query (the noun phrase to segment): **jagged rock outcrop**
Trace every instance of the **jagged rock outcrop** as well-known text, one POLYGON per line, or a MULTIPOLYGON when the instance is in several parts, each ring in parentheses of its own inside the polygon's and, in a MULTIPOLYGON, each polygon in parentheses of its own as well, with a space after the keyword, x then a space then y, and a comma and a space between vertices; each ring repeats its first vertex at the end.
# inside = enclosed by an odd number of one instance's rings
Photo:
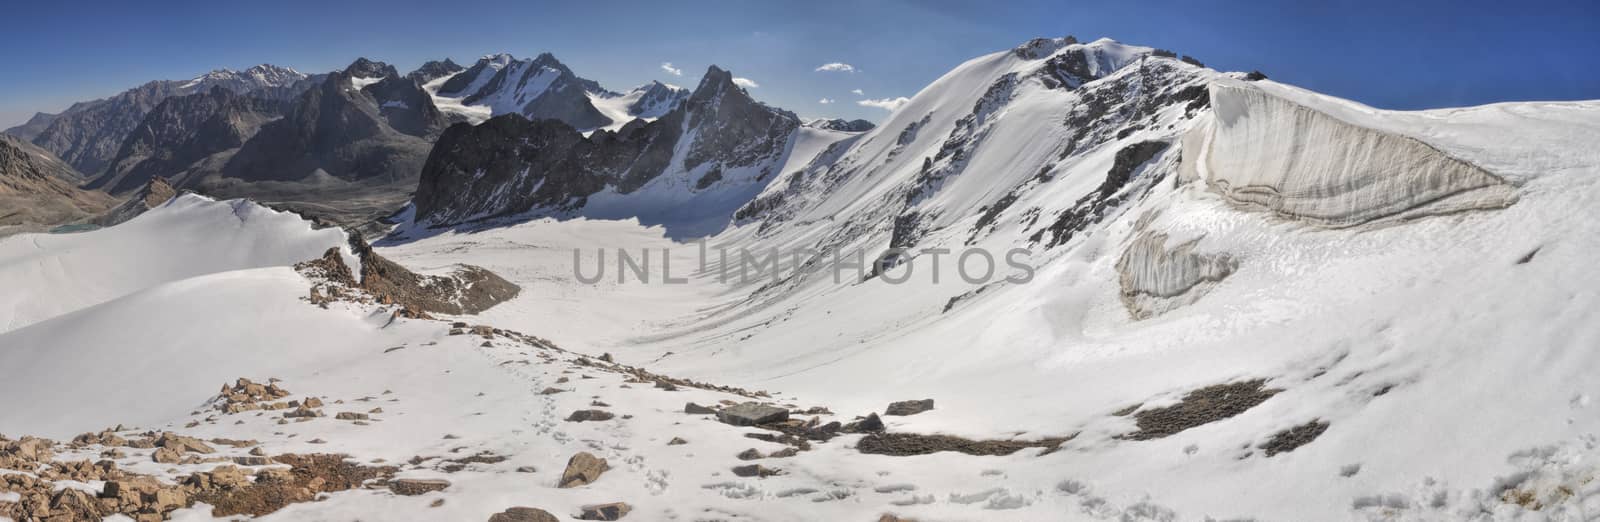
POLYGON ((861 119, 847 120, 836 118, 832 119, 819 119, 808 122, 805 126, 830 130, 848 132, 865 132, 874 129, 876 125, 869 121, 861 119))
POLYGON ((761 104, 732 82, 732 74, 713 66, 691 96, 678 108, 649 123, 637 119, 615 132, 597 131, 587 137, 559 120, 529 120, 518 115, 499 116, 477 126, 454 125, 442 135, 428 159, 415 198, 417 223, 434 226, 448 225, 540 209, 559 212, 583 210, 590 196, 607 188, 626 196, 667 175, 672 181, 667 189, 682 194, 742 188, 771 179, 799 122, 793 114, 761 104))
POLYGON ((114 194, 125 194, 138 189, 156 177, 171 177, 185 173, 200 162, 216 154, 238 148, 264 124, 281 116, 281 103, 234 93, 220 85, 202 93, 168 98, 151 111, 123 143, 121 148, 104 173, 89 182, 85 187, 101 189, 114 194))
POLYGON ((74 186, 80 175, 68 165, 48 152, 13 136, 0 134, 0 235, 33 230, 79 221, 103 211, 115 203, 111 197, 99 191, 83 190, 74 186))
POLYGON ((476 314, 515 297, 522 291, 520 287, 483 268, 470 265, 457 265, 450 273, 443 275, 419 274, 378 255, 359 233, 351 232, 349 246, 359 266, 353 271, 339 248, 331 248, 320 258, 296 264, 296 270, 320 282, 312 290, 312 303, 321 305, 334 300, 355 300, 397 305, 405 316, 418 317, 436 313, 453 315, 476 314))
POLYGON ((1361 125, 1298 103, 1257 84, 1221 79, 1210 86, 1210 100, 1216 111, 1210 125, 1198 125, 1183 138, 1185 153, 1179 173, 1184 180, 1202 179, 1211 190, 1239 207, 1266 211, 1286 218, 1329 227, 1342 227, 1472 210, 1504 208, 1516 200, 1513 184, 1478 166, 1459 160, 1420 140, 1361 125))

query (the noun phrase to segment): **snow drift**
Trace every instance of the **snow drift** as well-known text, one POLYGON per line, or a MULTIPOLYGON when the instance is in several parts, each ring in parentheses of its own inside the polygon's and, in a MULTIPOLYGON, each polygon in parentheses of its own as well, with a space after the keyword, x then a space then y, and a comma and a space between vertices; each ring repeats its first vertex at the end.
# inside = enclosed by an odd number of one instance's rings
POLYGON ((320 256, 327 248, 346 245, 346 233, 336 228, 316 230, 298 215, 273 210, 245 200, 218 201, 187 193, 118 226, 78 234, 29 234, 0 240, 0 289, 0 333, 12 330, 164 283, 206 274, 255 267, 286 266, 320 256))
POLYGON ((1341 119, 1274 94, 1254 84, 1220 79, 1209 86, 1215 115, 1211 125, 1197 126, 1184 140, 1186 146, 1198 145, 1183 157, 1184 176, 1205 178, 1210 187, 1235 204, 1325 226, 1341 227, 1388 219, 1402 219, 1480 209, 1504 208, 1515 201, 1514 188, 1500 177, 1466 161, 1457 159, 1418 139, 1381 130, 1375 125, 1341 119))

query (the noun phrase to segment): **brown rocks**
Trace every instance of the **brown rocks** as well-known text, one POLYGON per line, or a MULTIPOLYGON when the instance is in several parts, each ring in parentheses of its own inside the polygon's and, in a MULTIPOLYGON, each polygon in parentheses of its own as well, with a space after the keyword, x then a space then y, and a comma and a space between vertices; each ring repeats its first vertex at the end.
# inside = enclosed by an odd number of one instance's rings
POLYGON ((621 502, 615 502, 604 504, 582 506, 581 513, 578 518, 582 520, 613 521, 618 520, 627 515, 631 510, 631 505, 621 502))
POLYGON ((45 439, 25 436, 20 439, 0 444, 0 464, 4 464, 8 460, 15 460, 25 463, 33 463, 51 460, 54 455, 52 448, 55 442, 45 439))
POLYGON ((284 413, 282 417, 289 418, 300 418, 309 419, 322 416, 320 411, 302 406, 294 410, 284 413))
POLYGON ((176 464, 182 461, 182 454, 177 450, 170 448, 162 447, 155 450, 152 454, 152 461, 165 464, 176 464))
POLYGON ((397 495, 408 496, 415 496, 446 489, 452 484, 449 481, 441 479, 394 479, 389 482, 389 489, 397 495))
POLYGON ((559 522, 560 519, 544 510, 530 507, 513 507, 493 515, 489 518, 489 522, 559 522))
POLYGON ((551 395, 568 391, 563 389, 552 387, 548 387, 539 393, 545 395, 551 395))
POLYGON ((764 456, 760 451, 754 448, 750 448, 738 454, 736 457, 741 460, 755 460, 763 458, 764 456))
POLYGON ((127 440, 117 435, 114 431, 108 429, 98 433, 89 432, 81 434, 74 438, 72 442, 74 446, 81 446, 98 444, 105 446, 123 446, 127 444, 127 440))
POLYGON ((718 421, 735 426, 751 426, 776 422, 787 420, 789 413, 786 409, 755 402, 746 402, 725 408, 717 412, 718 421))
POLYGON ((684 411, 688 414, 715 414, 717 410, 691 402, 686 403, 684 411))
POLYGON ((904 416, 913 415, 934 409, 934 403, 933 399, 925 399, 921 400, 902 401, 891 403, 885 411, 885 415, 904 416))
POLYGON ((338 412, 335 418, 338 420, 369 420, 369 415, 364 413, 350 412, 338 412))
POLYGON ((608 462, 587 452, 579 452, 569 459, 567 466, 557 487, 564 488, 577 487, 593 483, 609 468, 608 462))
POLYGON ((198 439, 166 432, 162 434, 156 441, 157 447, 168 448, 180 452, 188 452, 209 454, 216 452, 213 448, 198 439))
POLYGON ((263 466, 270 465, 274 462, 269 458, 264 456, 237 456, 231 457, 231 461, 237 465, 246 466, 263 466))
POLYGON ((273 409, 267 407, 267 402, 281 399, 288 396, 289 392, 277 386, 275 382, 264 384, 257 383, 245 378, 238 378, 233 386, 223 385, 219 397, 220 402, 217 403, 217 409, 226 413, 233 413, 261 409, 273 409))
POLYGON ((680 437, 674 437, 666 444, 670 446, 677 445, 682 445, 687 444, 686 440, 680 437))

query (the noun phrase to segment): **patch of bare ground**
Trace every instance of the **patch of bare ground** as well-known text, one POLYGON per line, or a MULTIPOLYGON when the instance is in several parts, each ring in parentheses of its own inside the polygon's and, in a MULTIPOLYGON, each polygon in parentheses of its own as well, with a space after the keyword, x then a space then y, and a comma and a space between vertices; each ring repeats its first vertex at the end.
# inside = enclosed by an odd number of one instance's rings
POLYGON ((1278 432, 1269 440, 1258 448, 1264 450, 1267 457, 1271 457, 1277 454, 1290 452, 1313 441, 1327 430, 1331 423, 1319 419, 1278 432))
POLYGON ((359 487, 368 480, 389 478, 398 469, 391 466, 369 467, 347 461, 345 455, 319 454, 301 455, 287 454, 274 457, 275 462, 291 465, 290 469, 267 470, 258 474, 256 482, 231 488, 217 488, 201 491, 192 496, 192 500, 214 505, 213 516, 249 515, 259 516, 276 511, 290 504, 313 500, 318 493, 343 491, 359 487))
POLYGON ((944 451, 953 451, 976 456, 1001 456, 1008 455, 1027 448, 1045 448, 1045 453, 1053 452, 1072 437, 1056 437, 1033 440, 975 440, 949 435, 902 433, 876 433, 867 435, 858 442, 856 447, 861 453, 900 456, 926 455, 944 451))
POLYGON ((1235 416, 1264 402, 1283 390, 1265 387, 1265 378, 1208 386, 1190 392, 1176 405, 1133 412, 1139 430, 1119 437, 1132 440, 1149 440, 1165 437, 1189 429, 1235 416))

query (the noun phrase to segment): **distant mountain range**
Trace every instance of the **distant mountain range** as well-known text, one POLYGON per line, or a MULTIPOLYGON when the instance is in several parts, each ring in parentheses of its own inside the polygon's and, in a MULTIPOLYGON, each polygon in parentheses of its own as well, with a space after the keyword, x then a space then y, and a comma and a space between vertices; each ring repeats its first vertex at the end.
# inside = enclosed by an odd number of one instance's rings
MULTIPOLYGON (((619 94, 580 76, 548 52, 526 60, 505 53, 484 56, 466 68, 449 59, 428 62, 404 75, 389 64, 360 57, 342 70, 312 75, 279 66, 260 65, 241 71, 221 69, 191 79, 153 81, 104 99, 77 103, 58 114, 38 113, 26 123, 4 131, 16 142, 34 145, 72 173, 59 178, 119 197, 131 197, 159 178, 177 190, 194 190, 220 197, 249 197, 355 226, 385 216, 415 196, 429 222, 442 225, 540 208, 573 211, 583 208, 587 197, 605 189, 627 195, 664 176, 681 187, 651 208, 719 195, 717 204, 697 208, 723 222, 781 169, 802 123, 794 114, 756 102, 723 69, 712 67, 695 90, 654 81, 619 94), (581 168, 568 179, 528 193, 492 199, 473 192, 500 178, 479 179, 453 186, 454 166, 471 162, 472 154, 510 152, 514 139, 539 132, 561 134, 561 140, 596 147, 599 154, 568 166, 549 156, 497 163, 493 170, 538 164, 544 167, 520 174, 536 184, 546 169, 581 168), (442 135, 448 147, 434 150, 442 135), (497 152, 482 147, 510 147, 497 152)), ((804 123, 805 129, 860 133, 872 127, 867 121, 819 120, 804 123)), ((835 140, 844 135, 806 133, 835 140)), ((605 214, 631 213, 612 206, 605 214)))

